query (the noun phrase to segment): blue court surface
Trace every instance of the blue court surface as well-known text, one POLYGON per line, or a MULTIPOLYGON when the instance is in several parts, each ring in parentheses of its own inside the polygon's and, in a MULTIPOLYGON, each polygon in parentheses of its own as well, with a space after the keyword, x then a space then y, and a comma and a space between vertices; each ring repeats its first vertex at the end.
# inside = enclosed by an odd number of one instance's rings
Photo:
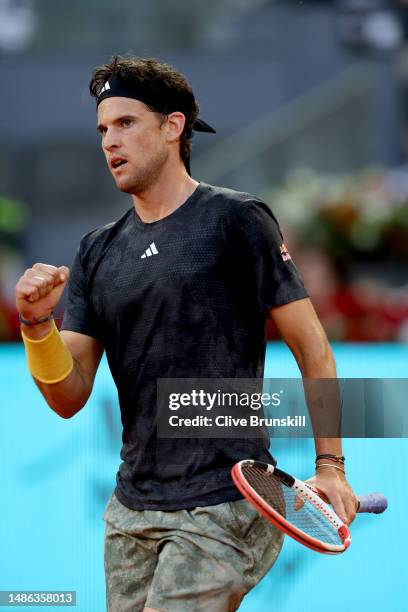
MULTIPOLYGON (((92 397, 84 410, 73 419, 67 421, 59 418, 48 408, 26 370, 22 346, 2 345, 0 351, 0 590, 77 591, 77 612, 104 612, 103 539, 103 510, 114 484, 116 470, 119 462, 120 426, 116 394, 105 360, 100 368, 92 397)), ((244 600, 239 612, 307 612, 402 611, 408 608, 408 570, 406 560, 408 538, 405 520, 407 511, 408 443, 407 439, 349 439, 344 441, 348 478, 357 493, 381 491, 389 498, 389 508, 383 516, 358 516, 352 527, 352 544, 347 552, 339 556, 326 556, 310 551, 287 538, 277 564, 264 579, 244 600)), ((407 378, 408 345, 334 345, 340 377, 407 378)), ((306 439, 274 441, 273 452, 282 467, 302 478, 312 475, 314 460, 313 442, 306 439)), ((298 377, 296 365, 287 348, 279 344, 270 344, 268 348, 265 376, 270 377, 298 377)), ((28 611, 36 608, 18 607, 28 611)))

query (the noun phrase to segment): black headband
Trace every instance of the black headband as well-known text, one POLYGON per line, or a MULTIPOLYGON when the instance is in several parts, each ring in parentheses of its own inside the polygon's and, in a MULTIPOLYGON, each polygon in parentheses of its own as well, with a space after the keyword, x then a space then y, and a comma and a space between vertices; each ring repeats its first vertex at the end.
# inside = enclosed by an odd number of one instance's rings
MULTIPOLYGON (((131 98, 142 102, 160 112, 167 114, 178 111, 186 115, 193 99, 193 96, 187 92, 182 93, 173 91, 163 90, 163 86, 159 83, 157 85, 144 83, 138 84, 128 83, 116 75, 111 75, 102 88, 97 98, 97 107, 103 99, 111 97, 122 97, 131 98)), ((197 118, 192 129, 198 132, 217 133, 214 129, 201 119, 197 118)))

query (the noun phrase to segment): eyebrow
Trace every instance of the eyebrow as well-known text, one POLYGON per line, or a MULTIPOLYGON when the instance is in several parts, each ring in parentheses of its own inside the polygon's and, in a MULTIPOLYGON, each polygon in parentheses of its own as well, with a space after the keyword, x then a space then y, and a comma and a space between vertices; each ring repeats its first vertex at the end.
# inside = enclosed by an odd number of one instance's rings
MULTIPOLYGON (((124 115, 119 117, 114 120, 113 123, 116 124, 121 123, 119 122, 125 119, 138 120, 138 117, 134 116, 130 114, 126 114, 124 115)), ((101 132, 103 128, 107 127, 101 123, 98 123, 96 129, 99 132, 101 132)))

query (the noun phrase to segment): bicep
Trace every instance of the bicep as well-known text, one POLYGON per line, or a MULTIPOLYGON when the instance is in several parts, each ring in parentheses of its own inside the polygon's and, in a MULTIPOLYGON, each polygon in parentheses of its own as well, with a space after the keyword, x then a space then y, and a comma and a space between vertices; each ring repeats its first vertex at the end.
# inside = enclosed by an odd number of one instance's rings
POLYGON ((60 332, 63 340, 70 352, 75 362, 80 369, 82 374, 86 377, 88 384, 92 387, 93 383, 104 349, 103 344, 95 338, 84 334, 66 330, 60 332))
POLYGON ((294 355, 299 365, 303 364, 306 360, 323 358, 327 358, 327 354, 330 349, 325 332, 318 318, 310 299, 306 298, 291 302, 282 306, 273 308, 269 312, 270 316, 277 328, 282 338, 289 347, 294 355))

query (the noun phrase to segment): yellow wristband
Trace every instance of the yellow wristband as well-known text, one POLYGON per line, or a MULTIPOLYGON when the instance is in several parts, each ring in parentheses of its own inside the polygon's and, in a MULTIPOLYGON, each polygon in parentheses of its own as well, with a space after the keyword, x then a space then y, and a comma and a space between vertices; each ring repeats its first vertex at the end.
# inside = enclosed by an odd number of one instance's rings
POLYGON ((69 376, 73 369, 74 363, 70 352, 64 343, 54 321, 53 321, 51 330, 44 338, 37 340, 26 337, 22 330, 22 336, 25 346, 28 368, 32 375, 41 382, 48 384, 52 384, 60 382, 69 376))

